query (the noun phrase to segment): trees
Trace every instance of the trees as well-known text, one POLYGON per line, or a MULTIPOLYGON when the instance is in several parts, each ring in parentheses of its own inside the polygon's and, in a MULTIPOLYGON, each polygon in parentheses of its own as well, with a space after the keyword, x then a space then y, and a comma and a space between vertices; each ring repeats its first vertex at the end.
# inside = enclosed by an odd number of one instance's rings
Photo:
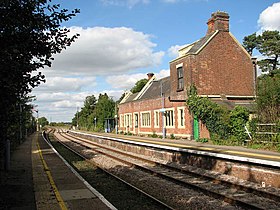
POLYGON ((280 123, 280 75, 279 73, 272 76, 274 77, 267 75, 263 75, 258 78, 257 87, 257 95, 256 104, 259 121, 263 123, 280 123))
POLYGON ((35 73, 37 70, 46 66, 51 66, 54 54, 59 53, 73 42, 78 36, 77 34, 68 38, 69 29, 61 27, 61 24, 75 16, 80 11, 76 10, 70 12, 66 9, 60 9, 60 4, 51 4, 51 0, 7 0, 0 2, 0 56, 0 75, 1 93, 0 98, 1 102, 0 107, 0 118, 2 122, 0 125, 0 147, 1 163, 3 159, 5 144, 10 137, 8 130, 13 127, 14 119, 11 117, 15 117, 12 113, 17 110, 17 106, 21 106, 23 100, 30 91, 42 82, 45 82, 45 79, 41 72, 35 73))
POLYGON ((110 119, 114 118, 115 112, 115 103, 106 93, 104 94, 99 94, 98 100, 97 101, 94 95, 90 96, 87 96, 84 102, 84 106, 82 107, 80 112, 77 112, 72 120, 72 125, 76 126, 78 124, 80 128, 83 128, 88 130, 93 129, 91 130, 95 129, 95 122, 97 128, 103 130, 104 128, 105 119, 110 119))
POLYGON ((256 49, 266 58, 263 59, 258 61, 258 65, 262 71, 268 73, 272 75, 278 72, 279 72, 279 66, 280 44, 280 32, 278 31, 264 31, 262 34, 257 36, 256 33, 254 33, 248 36, 244 37, 243 41, 243 45, 250 55, 252 55, 253 50, 256 49))
POLYGON ((38 121, 39 125, 43 127, 49 124, 49 123, 46 117, 42 117, 38 118, 38 121))
POLYGON ((261 35, 257 36, 255 33, 244 38, 243 44, 246 49, 251 51, 255 48, 265 57, 257 62, 258 65, 262 72, 267 73, 258 77, 257 86, 257 93, 256 104, 258 116, 260 122, 269 123, 276 123, 280 121, 280 70, 279 66, 280 44, 280 31, 264 31, 261 35))
POLYGON ((137 81, 134 86, 131 90, 132 93, 136 93, 141 91, 144 86, 145 86, 148 81, 148 79, 142 79, 138 81, 137 81))

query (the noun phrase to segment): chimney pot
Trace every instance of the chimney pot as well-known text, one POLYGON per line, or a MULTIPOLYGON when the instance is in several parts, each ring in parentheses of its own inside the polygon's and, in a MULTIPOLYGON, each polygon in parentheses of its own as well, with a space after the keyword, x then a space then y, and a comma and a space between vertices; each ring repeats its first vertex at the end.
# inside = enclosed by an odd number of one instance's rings
POLYGON ((222 31, 224 31, 228 32, 229 30, 229 17, 228 13, 220 11, 216 11, 218 12, 212 13, 211 17, 208 21, 207 23, 208 27, 207 35, 217 30, 222 31))
POLYGON ((154 73, 148 73, 147 76, 148 76, 148 80, 150 80, 154 75, 154 73))

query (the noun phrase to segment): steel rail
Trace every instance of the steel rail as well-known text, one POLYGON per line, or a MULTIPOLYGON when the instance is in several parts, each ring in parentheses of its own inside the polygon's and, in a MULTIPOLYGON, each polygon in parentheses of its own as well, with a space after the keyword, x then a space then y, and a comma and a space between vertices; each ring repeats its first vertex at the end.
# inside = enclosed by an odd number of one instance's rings
MULTIPOLYGON (((148 197, 165 208, 169 209, 174 210, 174 208, 156 198, 142 190, 133 185, 129 183, 105 169, 99 164, 91 160, 90 160, 83 155, 72 148, 64 143, 56 137, 55 137, 58 142, 65 147, 83 159, 87 162, 93 165, 104 172, 110 176, 114 177, 115 178, 125 184, 148 197)), ((65 138, 60 132, 59 134, 65 138)), ((79 144, 79 145, 84 146, 84 145, 79 144)), ((92 149, 91 147, 90 149, 92 149)))
MULTIPOLYGON (((143 166, 122 159, 98 150, 90 147, 86 147, 91 149, 97 152, 122 162, 126 164, 147 172, 154 175, 167 179, 178 184, 184 185, 188 187, 202 191, 208 195, 221 199, 229 203, 234 204, 248 208, 260 209, 264 209, 254 203, 248 203, 242 200, 243 199, 236 198, 232 196, 222 194, 209 189, 206 189, 202 187, 192 183, 180 180, 177 179, 169 175, 164 174, 143 166)), ((135 159, 141 159, 144 161, 156 164, 154 161, 142 158, 113 149, 109 148, 93 142, 89 140, 74 136, 70 136, 73 138, 79 139, 80 141, 84 141, 89 144, 100 147, 101 148, 134 158, 135 159)), ((279 200, 279 196, 266 192, 261 191, 261 193, 264 193, 270 200, 272 196, 272 199, 277 201, 279 200)), ((240 189, 241 188, 248 189, 244 186, 243 186, 229 182, 231 185, 235 187, 240 189)), ((158 165, 162 167, 167 167, 170 169, 174 170, 174 168, 174 167, 165 165, 160 163, 158 165)), ((228 184, 226 181, 222 180, 213 179, 212 177, 206 177, 207 180, 211 179, 212 180, 224 182, 228 184)), ((175 168, 176 172, 182 172, 186 174, 185 172, 177 168, 175 168)), ((194 174, 197 176, 202 176, 199 174, 190 172, 190 174, 194 174)), ((255 193, 256 192, 258 191, 252 188, 248 190, 251 191, 252 189, 255 193)), ((74 141, 64 135, 63 136, 69 140, 74 141)), ((85 145, 84 145, 80 143, 80 145, 85 147, 85 145)))

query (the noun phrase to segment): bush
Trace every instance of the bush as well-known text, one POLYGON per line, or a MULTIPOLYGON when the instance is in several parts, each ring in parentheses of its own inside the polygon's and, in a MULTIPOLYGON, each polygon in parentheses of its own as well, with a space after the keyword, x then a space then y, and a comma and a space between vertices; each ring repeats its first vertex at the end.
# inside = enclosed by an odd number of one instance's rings
POLYGON ((175 135, 173 134, 171 134, 170 137, 171 139, 175 139, 175 135))
POLYGON ((208 139, 206 138, 200 138, 196 140, 196 142, 207 143, 208 141, 208 139))
POLYGON ((197 95, 197 90, 193 84, 188 92, 188 96, 187 105, 190 111, 193 115, 197 116, 200 121, 205 125, 210 133, 211 138, 214 137, 214 141, 218 142, 222 139, 231 139, 232 142, 241 141, 246 140, 246 135, 244 126, 245 126, 249 118, 249 112, 245 107, 237 106, 231 111, 213 102, 207 98, 202 98, 197 95))
POLYGON ((158 138, 158 136, 155 132, 154 130, 152 135, 149 136, 153 138, 158 138))

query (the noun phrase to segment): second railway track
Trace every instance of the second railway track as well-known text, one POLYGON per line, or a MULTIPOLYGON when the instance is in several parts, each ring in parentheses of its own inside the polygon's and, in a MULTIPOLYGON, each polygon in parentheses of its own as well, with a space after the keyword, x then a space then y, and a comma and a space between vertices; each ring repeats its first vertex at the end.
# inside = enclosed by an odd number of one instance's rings
MULTIPOLYGON (((71 165, 75 167, 78 172, 95 188, 103 195, 118 209, 173 209, 173 208, 154 198, 148 194, 133 186, 116 176, 111 173, 107 170, 94 163, 82 154, 72 148, 68 145, 54 137, 48 137, 49 140, 53 145, 71 165)), ((56 131, 51 130, 48 134, 52 134, 56 131)))
MULTIPOLYGON (((213 208, 217 209, 217 206, 221 208, 234 209, 244 208, 245 209, 280 209, 280 205, 278 201, 280 200, 279 192, 270 192, 262 190, 248 184, 242 185, 237 182, 231 182, 226 180, 220 179, 212 175, 198 173, 195 169, 191 168, 174 166, 170 166, 160 162, 138 156, 134 154, 122 151, 102 145, 97 144, 97 143, 61 132, 60 134, 64 141, 68 141, 68 144, 76 145, 85 149, 94 151, 95 154, 109 157, 109 158, 122 163, 132 168, 140 170, 162 179, 169 180, 167 181, 181 186, 191 191, 195 190, 206 195, 205 199, 209 199, 209 205, 204 209, 211 209, 210 204, 213 204, 213 208), (224 201, 228 203, 226 205, 224 201)), ((170 205, 177 209, 192 208, 194 207, 192 202, 189 202, 190 204, 183 207, 179 204, 170 203, 170 205)), ((171 202, 170 199, 162 199, 169 202, 171 202)), ((197 198, 202 195, 193 195, 197 198)), ((198 202, 196 208, 200 208, 198 202)), ((159 199, 163 198, 156 198, 159 199)))

